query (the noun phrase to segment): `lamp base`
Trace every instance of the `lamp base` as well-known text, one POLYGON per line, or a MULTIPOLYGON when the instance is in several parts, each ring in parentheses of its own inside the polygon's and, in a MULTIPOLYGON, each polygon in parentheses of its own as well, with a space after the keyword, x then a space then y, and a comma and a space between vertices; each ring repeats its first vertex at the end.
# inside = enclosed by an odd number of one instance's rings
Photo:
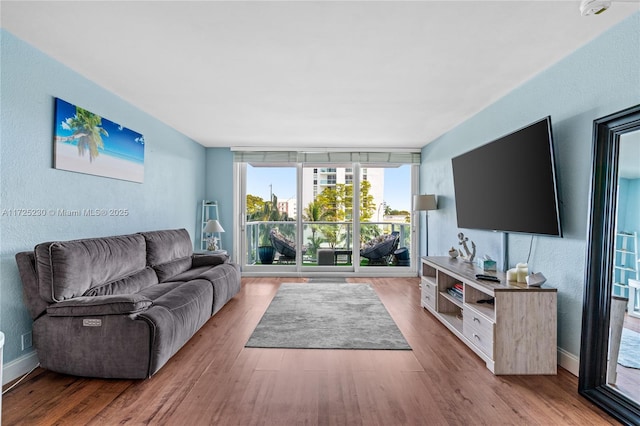
POLYGON ((210 251, 215 251, 219 250, 217 242, 217 238, 213 237, 215 238, 212 238, 208 239, 207 244, 207 250, 210 251))

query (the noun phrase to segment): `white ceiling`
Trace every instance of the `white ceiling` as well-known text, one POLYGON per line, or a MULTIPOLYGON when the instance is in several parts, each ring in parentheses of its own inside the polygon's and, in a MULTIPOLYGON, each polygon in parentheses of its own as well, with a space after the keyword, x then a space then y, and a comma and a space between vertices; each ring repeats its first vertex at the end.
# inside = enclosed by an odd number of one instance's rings
POLYGON ((424 146, 639 9, 640 2, 615 2, 602 16, 582 17, 579 11, 580 1, 446 1, 287 1, 227 1, 84 1, 1 1, 1 26, 94 82, 205 146, 230 146, 319 148, 415 148, 424 146))

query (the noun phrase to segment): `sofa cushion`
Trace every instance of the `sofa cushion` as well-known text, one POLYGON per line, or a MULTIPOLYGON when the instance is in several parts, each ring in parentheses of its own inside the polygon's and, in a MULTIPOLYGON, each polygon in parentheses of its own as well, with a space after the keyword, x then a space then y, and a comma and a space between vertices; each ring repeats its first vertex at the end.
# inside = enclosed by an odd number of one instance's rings
POLYGON ((51 305, 47 309, 47 313, 51 316, 96 316, 126 314, 133 314, 143 311, 152 305, 152 301, 145 297, 140 295, 134 294, 130 295, 101 296, 89 297, 78 297, 51 305))
POLYGON ((213 290, 209 282, 202 280, 193 280, 193 281, 181 283, 170 291, 155 299, 153 306, 138 315, 138 318, 143 318, 149 323, 154 335, 151 351, 150 375, 156 371, 191 338, 210 317, 213 301, 213 290))
POLYGON ((173 281, 173 277, 186 271, 188 271, 191 265, 191 258, 187 257, 162 264, 154 266, 154 269, 157 275, 160 282, 173 281))
POLYGON ((228 255, 218 254, 201 254, 195 253, 192 258, 192 263, 191 267, 195 268, 203 266, 214 266, 222 264, 228 262, 229 259, 228 255))
POLYGON ((146 241, 147 247, 147 262, 152 267, 173 261, 179 259, 192 257, 193 252, 193 248, 189 233, 184 229, 176 229, 174 230, 166 230, 146 232, 140 233, 146 241))
POLYGON ((177 229, 173 230, 168 230, 145 232, 141 233, 146 242, 147 254, 147 264, 155 269, 160 282, 166 281, 172 277, 187 270, 191 267, 191 257, 193 253, 193 246, 188 232, 184 229, 177 229))
POLYGON ((88 290, 83 296, 95 296, 120 295, 136 293, 147 287, 154 285, 158 283, 158 278, 155 272, 152 268, 148 267, 129 276, 103 284, 103 285, 94 287, 88 290))
POLYGON ((174 276, 171 279, 172 282, 184 282, 193 280, 198 278, 204 273, 210 270, 213 266, 201 266, 199 267, 195 267, 188 270, 184 272, 174 276))
POLYGON ((145 297, 153 301, 165 294, 171 291, 180 286, 183 282, 165 282, 152 286, 148 287, 140 291, 138 295, 145 297))
POLYGON ((240 269, 237 264, 228 263, 211 268, 200 275, 198 279, 204 279, 211 283, 213 290, 213 304, 212 315, 216 313, 236 294, 240 291, 241 286, 240 269))
POLYGON ((39 291, 40 296, 48 302, 56 302, 83 295, 90 289, 112 281, 124 278, 144 269, 146 265, 145 239, 139 235, 128 235, 61 242, 51 242, 39 244, 35 247, 35 254, 39 291))

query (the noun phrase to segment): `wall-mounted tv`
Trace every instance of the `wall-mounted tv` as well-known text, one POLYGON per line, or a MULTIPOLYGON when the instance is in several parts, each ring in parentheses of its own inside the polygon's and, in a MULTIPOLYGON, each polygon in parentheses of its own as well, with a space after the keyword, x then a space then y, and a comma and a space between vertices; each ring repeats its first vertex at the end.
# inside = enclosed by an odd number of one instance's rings
POLYGON ((557 236, 562 236, 555 168, 551 120, 548 116, 512 133, 452 159, 456 208, 458 227, 465 228, 557 236))

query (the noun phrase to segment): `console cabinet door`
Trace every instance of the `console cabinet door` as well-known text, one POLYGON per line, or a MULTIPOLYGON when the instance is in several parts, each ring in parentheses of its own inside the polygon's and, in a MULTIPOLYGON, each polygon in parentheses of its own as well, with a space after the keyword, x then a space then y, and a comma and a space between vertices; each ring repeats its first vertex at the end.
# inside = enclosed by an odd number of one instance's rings
POLYGON ((494 346, 494 323, 488 320, 482 315, 469 306, 465 304, 463 319, 463 332, 464 336, 487 355, 491 358, 493 358, 494 346))

